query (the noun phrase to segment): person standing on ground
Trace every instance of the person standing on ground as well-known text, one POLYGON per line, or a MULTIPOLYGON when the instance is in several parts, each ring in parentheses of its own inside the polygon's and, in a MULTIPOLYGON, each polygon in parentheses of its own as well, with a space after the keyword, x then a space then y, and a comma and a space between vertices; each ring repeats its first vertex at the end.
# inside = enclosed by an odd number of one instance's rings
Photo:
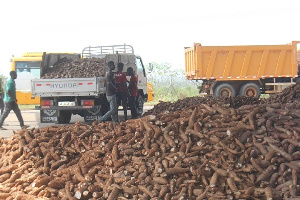
POLYGON ((132 67, 129 67, 127 70, 127 75, 130 76, 131 76, 130 79, 128 88, 129 92, 129 104, 131 112, 132 118, 135 119, 138 117, 137 112, 136 104, 136 100, 138 93, 138 79, 134 72, 132 67))
POLYGON ((3 94, 0 93, 0 110, 1 110, 0 114, 3 115, 4 107, 3 94))
POLYGON ((1 116, 3 113, 4 109, 3 94, 2 81, 0 78, 0 104, 1 116))
POLYGON ((11 71, 10 74, 11 78, 8 81, 6 85, 4 96, 4 111, 0 119, 0 130, 7 130, 1 126, 3 125, 5 119, 6 119, 12 109, 14 111, 22 128, 26 128, 29 126, 25 126, 24 123, 22 115, 17 103, 16 94, 15 79, 17 78, 17 74, 15 71, 11 71))
POLYGON ((118 106, 122 105, 123 106, 125 121, 127 120, 127 101, 128 91, 126 83, 127 83, 126 75, 123 71, 124 65, 123 63, 118 63, 118 70, 115 74, 115 78, 117 90, 118 90, 117 95, 117 100, 118 106))
POLYGON ((116 95, 117 89, 115 86, 115 81, 113 72, 112 72, 115 68, 114 62, 113 61, 109 61, 108 63, 108 67, 109 71, 106 74, 106 79, 105 83, 106 87, 106 98, 110 105, 110 110, 104 115, 100 118, 101 123, 102 122, 105 121, 110 117, 111 117, 113 122, 118 122, 118 118, 117 114, 118 112, 118 108, 116 99, 116 95))

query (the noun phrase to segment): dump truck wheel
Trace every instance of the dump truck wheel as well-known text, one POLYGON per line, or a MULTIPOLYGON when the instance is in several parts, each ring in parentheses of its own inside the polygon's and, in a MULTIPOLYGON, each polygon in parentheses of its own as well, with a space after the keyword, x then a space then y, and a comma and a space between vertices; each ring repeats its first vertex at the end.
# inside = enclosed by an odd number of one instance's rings
POLYGON ((214 97, 219 98, 231 97, 235 97, 236 96, 236 92, 234 88, 230 84, 224 83, 219 85, 218 85, 215 90, 214 93, 214 97))
POLYGON ((247 83, 243 85, 240 90, 239 95, 242 96, 252 97, 259 98, 261 93, 260 88, 257 84, 253 83, 247 83))
POLYGON ((68 124, 70 122, 72 113, 70 112, 61 110, 59 113, 58 119, 58 123, 61 124, 68 124))

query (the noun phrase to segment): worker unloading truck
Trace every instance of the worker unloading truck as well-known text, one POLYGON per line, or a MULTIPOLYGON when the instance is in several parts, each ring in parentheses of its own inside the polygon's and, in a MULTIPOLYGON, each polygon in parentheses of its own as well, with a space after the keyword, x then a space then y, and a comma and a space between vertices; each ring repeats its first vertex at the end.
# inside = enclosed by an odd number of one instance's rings
POLYGON ((297 47, 298 41, 293 41, 292 43, 283 45, 261 45, 239 46, 203 46, 196 42, 193 47, 187 48, 185 50, 185 73, 188 80, 199 80, 203 81, 202 85, 200 89, 200 93, 212 95, 215 97, 224 97, 245 96, 258 97, 262 94, 268 94, 280 92, 285 88, 294 84, 298 80, 299 72, 298 68, 297 47))
POLYGON ((148 100, 147 83, 147 79, 141 56, 135 55, 132 46, 128 45, 115 45, 113 46, 107 46, 87 47, 83 49, 82 54, 70 54, 44 53, 41 66, 41 79, 33 79, 31 92, 34 97, 40 97, 41 101, 40 106, 36 108, 41 110, 41 122, 48 123, 69 123, 71 118, 72 114, 77 114, 84 117, 85 121, 89 122, 97 120, 109 110, 109 105, 105 96, 105 74, 107 70, 107 63, 111 61, 124 64, 124 71, 131 67, 136 71, 139 78, 137 104, 138 114, 142 116, 144 102, 148 100), (65 71, 58 71, 63 67, 65 71))

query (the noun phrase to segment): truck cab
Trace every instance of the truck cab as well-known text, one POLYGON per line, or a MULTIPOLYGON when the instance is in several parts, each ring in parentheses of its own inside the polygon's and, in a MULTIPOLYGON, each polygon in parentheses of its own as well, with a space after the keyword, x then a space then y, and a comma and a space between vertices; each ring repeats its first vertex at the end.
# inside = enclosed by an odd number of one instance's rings
MULTIPOLYGON (((126 72, 129 67, 133 68, 138 78, 138 95, 136 105, 137 105, 138 115, 142 116, 144 103, 153 98, 154 94, 153 91, 147 91, 152 89, 151 84, 147 84, 147 78, 144 65, 141 56, 135 54, 132 45, 123 45, 101 46, 87 47, 83 49, 82 54, 82 58, 105 58, 106 64, 110 61, 113 61, 116 65, 122 62, 124 65, 123 72, 126 72), (151 95, 151 97, 148 96, 151 95)), ((118 70, 116 69, 113 71, 115 72, 118 70)))
POLYGON ((31 89, 31 80, 34 79, 39 79, 40 77, 40 69, 42 58, 43 52, 27 52, 29 53, 25 53, 21 56, 17 57, 13 56, 11 59, 11 71, 16 71, 19 77, 15 80, 16 84, 16 97, 18 101, 19 104, 23 104, 27 105, 34 104, 39 104, 40 100, 40 98, 39 97, 33 98, 32 97, 30 89, 31 89))

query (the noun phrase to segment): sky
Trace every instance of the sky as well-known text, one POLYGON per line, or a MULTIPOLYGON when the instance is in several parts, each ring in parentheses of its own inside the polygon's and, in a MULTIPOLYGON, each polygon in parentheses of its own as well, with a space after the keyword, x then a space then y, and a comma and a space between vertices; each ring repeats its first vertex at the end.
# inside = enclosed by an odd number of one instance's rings
POLYGON ((0 74, 8 76, 10 69, 10 60, 12 55, 19 56, 26 52, 72 52, 81 53, 82 49, 89 46, 128 44, 133 46, 136 53, 141 56, 145 64, 152 62, 168 62, 175 68, 184 68, 184 47, 191 47, 195 43, 200 43, 204 46, 286 44, 296 40, 300 40, 300 0, 183 0, 153 0, 149 1, 141 0, 53 0, 10 0, 0 2, 0 26, 1 30, 0 43, 0 74))

